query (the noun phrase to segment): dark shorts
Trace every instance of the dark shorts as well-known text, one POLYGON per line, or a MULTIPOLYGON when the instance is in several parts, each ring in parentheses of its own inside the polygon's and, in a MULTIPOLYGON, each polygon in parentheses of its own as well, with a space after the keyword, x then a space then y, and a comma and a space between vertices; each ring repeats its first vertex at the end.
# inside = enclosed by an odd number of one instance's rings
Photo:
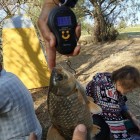
POLYGON ((94 140, 111 140, 111 135, 110 130, 108 125, 100 115, 93 115, 93 124, 97 125, 101 127, 101 129, 100 133, 95 136, 94 140))

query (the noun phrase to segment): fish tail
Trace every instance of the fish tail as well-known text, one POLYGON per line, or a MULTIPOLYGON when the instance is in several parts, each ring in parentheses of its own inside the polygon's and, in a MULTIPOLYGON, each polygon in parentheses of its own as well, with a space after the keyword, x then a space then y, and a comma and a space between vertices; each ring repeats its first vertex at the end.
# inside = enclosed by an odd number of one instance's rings
POLYGON ((89 109, 91 113, 96 114, 103 112, 102 111, 101 107, 93 102, 91 99, 91 97, 87 97, 88 99, 88 103, 87 104, 89 109))
POLYGON ((99 133, 101 128, 100 127, 96 125, 92 125, 92 127, 90 131, 90 139, 92 140, 95 136, 96 135, 99 133))
POLYGON ((57 129, 52 125, 51 125, 48 130, 47 137, 47 139, 45 140, 65 140, 63 136, 61 136, 57 129))

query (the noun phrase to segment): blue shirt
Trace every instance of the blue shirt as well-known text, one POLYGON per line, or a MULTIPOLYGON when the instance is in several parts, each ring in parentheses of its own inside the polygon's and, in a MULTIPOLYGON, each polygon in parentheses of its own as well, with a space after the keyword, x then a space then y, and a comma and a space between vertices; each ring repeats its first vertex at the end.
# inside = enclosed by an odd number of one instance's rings
POLYGON ((41 126, 37 118, 34 110, 33 101, 30 93, 28 90, 17 76, 4 70, 2 70, 0 74, 0 140, 26 140, 31 132, 33 132, 37 135, 38 139, 38 140, 42 139, 41 138, 42 131, 41 126))

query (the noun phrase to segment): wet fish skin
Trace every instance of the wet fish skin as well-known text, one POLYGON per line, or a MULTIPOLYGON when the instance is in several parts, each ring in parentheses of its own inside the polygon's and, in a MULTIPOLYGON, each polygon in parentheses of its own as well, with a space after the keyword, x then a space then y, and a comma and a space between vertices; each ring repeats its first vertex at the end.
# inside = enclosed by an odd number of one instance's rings
POLYGON ((92 109, 92 113, 97 114, 97 113, 101 113, 101 108, 90 100, 89 100, 85 94, 85 90, 84 89, 71 73, 61 67, 57 67, 55 68, 54 68, 51 74, 50 83, 49 89, 47 102, 48 106, 48 111, 51 119, 52 125, 49 129, 47 136, 47 140, 71 140, 72 138, 73 132, 75 127, 79 124, 85 124, 87 128, 88 132, 88 140, 91 140, 100 130, 98 126, 93 125, 92 117, 90 112, 92 109), (90 111, 89 110, 90 107, 90 111))

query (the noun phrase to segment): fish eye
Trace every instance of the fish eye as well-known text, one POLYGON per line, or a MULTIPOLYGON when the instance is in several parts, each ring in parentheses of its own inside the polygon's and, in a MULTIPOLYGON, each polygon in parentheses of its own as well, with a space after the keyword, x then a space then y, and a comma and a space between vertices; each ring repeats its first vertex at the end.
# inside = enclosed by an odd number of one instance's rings
POLYGON ((62 74, 58 74, 56 79, 60 81, 63 80, 63 75, 62 74))

